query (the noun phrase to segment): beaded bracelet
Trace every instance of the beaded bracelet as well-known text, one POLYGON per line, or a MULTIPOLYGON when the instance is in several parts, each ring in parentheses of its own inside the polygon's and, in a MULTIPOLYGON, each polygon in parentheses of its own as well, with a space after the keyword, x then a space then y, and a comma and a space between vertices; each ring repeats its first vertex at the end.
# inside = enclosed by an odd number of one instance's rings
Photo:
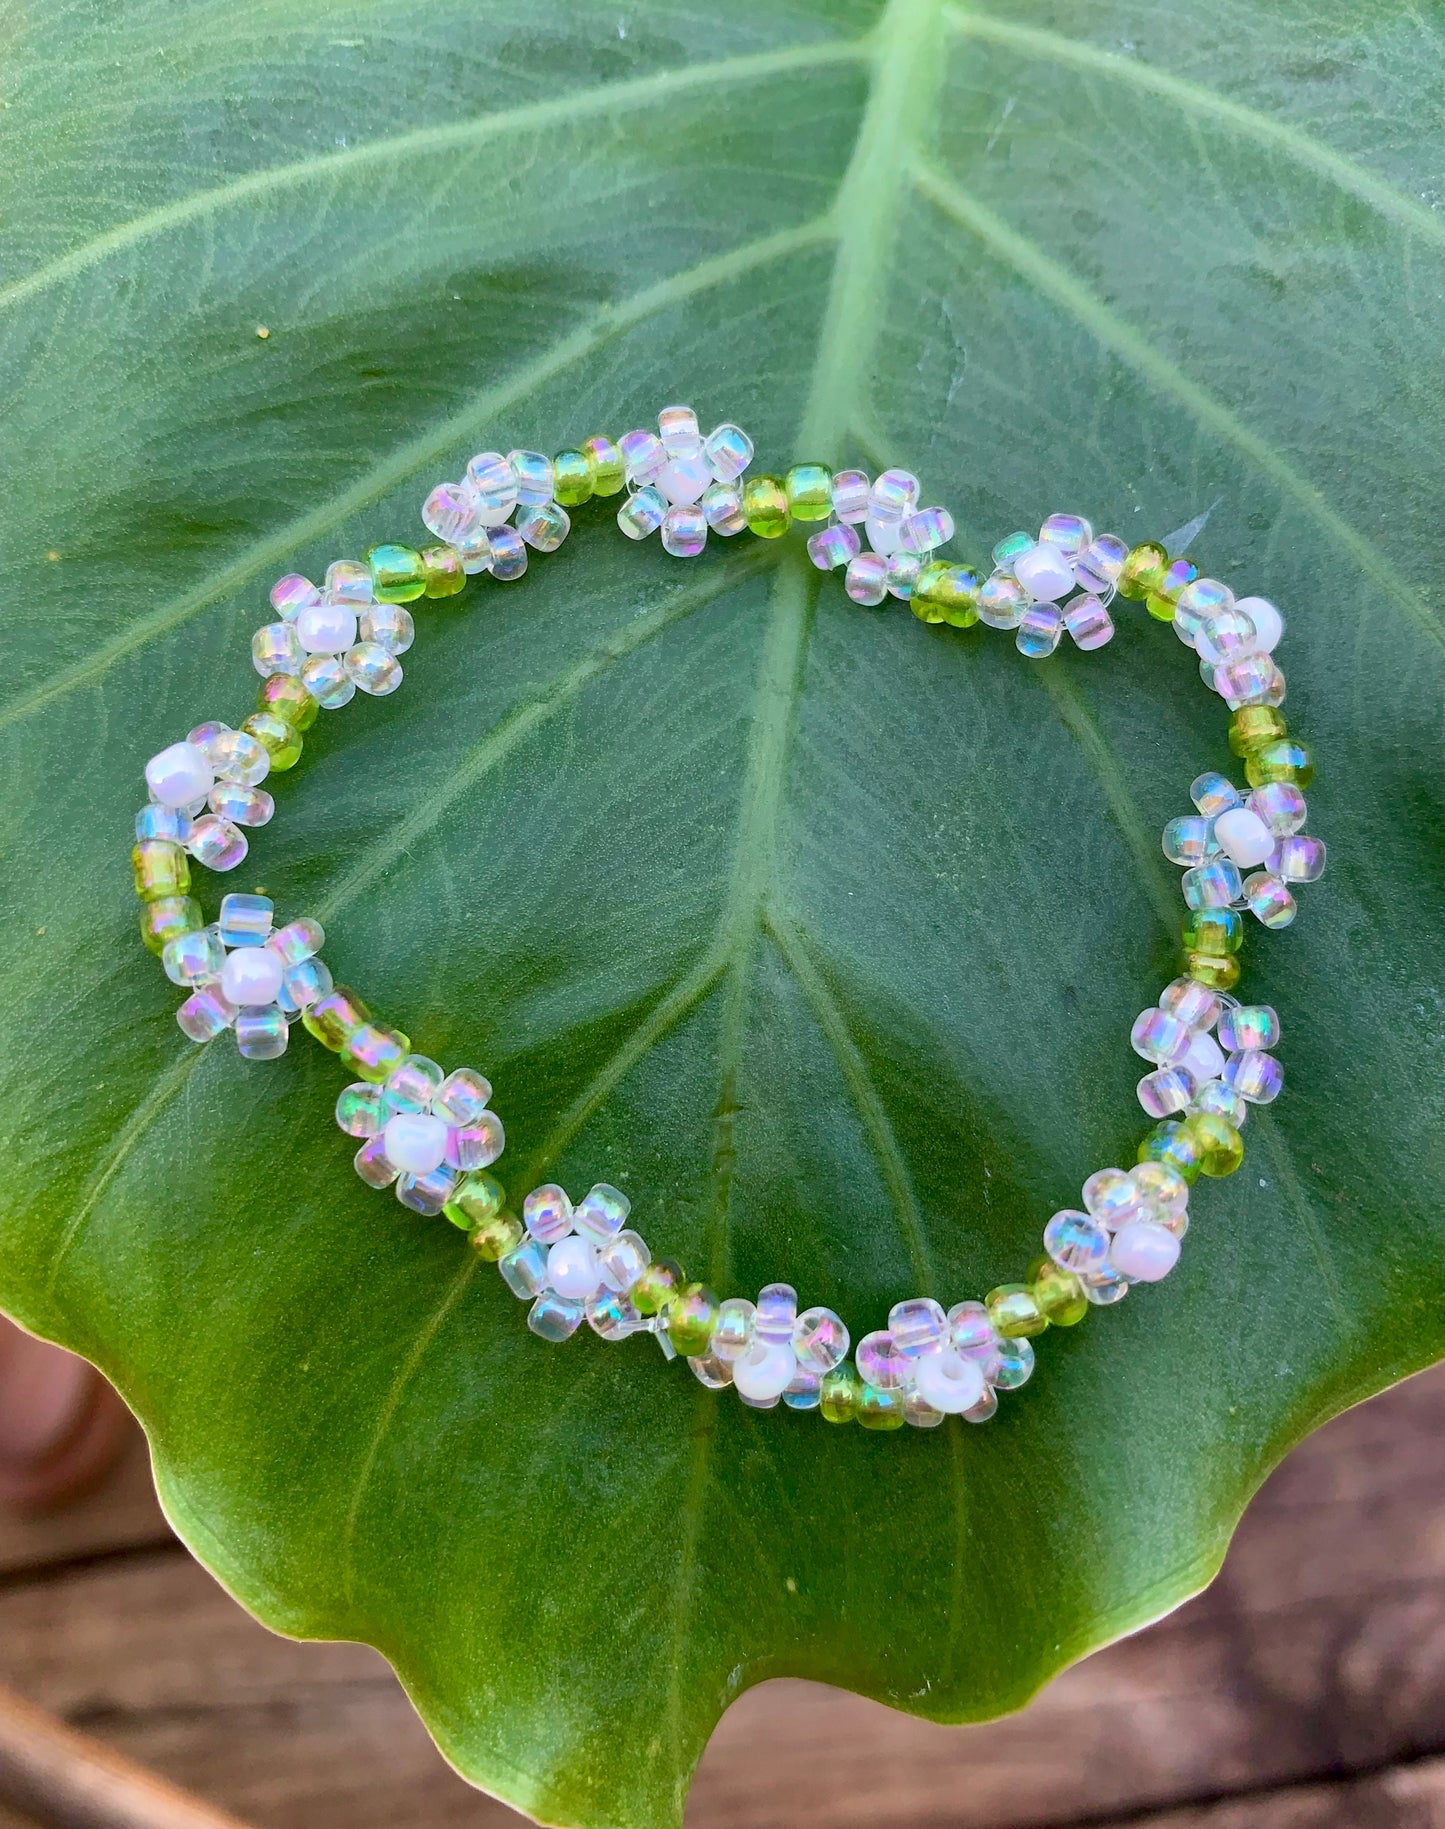
POLYGON ((949 1413, 982 1423, 1033 1371, 1032 1338, 1165 1277, 1180 1258, 1192 1182, 1238 1168, 1248 1105, 1271 1102, 1282 1088, 1276 1011, 1234 999, 1246 911, 1272 929, 1295 920, 1293 886, 1321 876, 1325 846, 1302 832, 1313 763, 1280 714, 1286 683, 1273 657, 1283 620, 1265 598, 1240 598, 1155 542, 1130 546, 1072 514, 1051 514, 1036 538, 1017 532, 995 546, 990 575, 936 555, 955 531, 947 509, 920 506, 917 478, 894 468, 876 476, 799 463, 782 478, 746 474, 754 446, 735 424, 703 434, 690 407, 661 412, 658 430, 595 438, 550 460, 539 452, 482 453, 426 499, 421 518, 437 542, 419 550, 391 543, 328 567, 323 587, 288 574, 269 593, 276 619, 256 632, 251 655, 262 680, 257 709, 238 729, 207 722, 150 760, 132 856, 144 941, 186 996, 177 1021, 197 1044, 232 1028, 245 1058, 280 1056, 295 1020, 360 1077, 341 1092, 335 1113, 362 1179, 422 1215, 445 1214, 528 1307, 530 1330, 557 1343, 586 1323, 606 1341, 651 1332, 667 1360, 681 1354, 706 1388, 732 1387, 749 1408, 787 1406, 875 1429, 937 1426, 949 1413), (247 856, 245 829, 269 822, 275 806, 261 781, 294 767, 317 711, 397 689, 415 628, 406 603, 457 594, 472 574, 510 581, 567 537, 570 509, 628 488, 617 524, 634 541, 657 531, 670 555, 698 557, 711 534, 782 537, 794 522, 817 523, 806 550, 820 571, 843 569, 846 594, 863 606, 902 599, 924 623, 1011 629, 1025 657, 1049 656, 1066 633, 1084 651, 1112 640, 1114 597, 1140 602, 1198 654, 1203 681, 1230 706, 1229 747, 1242 760, 1246 792, 1212 771, 1192 783, 1193 811, 1164 828, 1164 851, 1183 871, 1185 969, 1133 1023, 1131 1045, 1151 1066, 1137 1087, 1153 1124, 1129 1170, 1103 1167, 1084 1182, 1081 1208, 1055 1212, 1024 1278, 946 1310, 930 1296, 904 1300, 854 1350, 843 1319, 822 1305, 801 1311, 789 1284, 722 1301, 628 1229, 628 1196, 600 1183, 576 1203, 552 1183, 529 1191, 516 1218, 490 1169, 505 1146, 488 1079, 469 1067, 445 1072, 330 976, 319 923, 304 917, 275 928, 269 898, 227 893, 211 925, 190 895, 190 861, 228 872, 247 856))

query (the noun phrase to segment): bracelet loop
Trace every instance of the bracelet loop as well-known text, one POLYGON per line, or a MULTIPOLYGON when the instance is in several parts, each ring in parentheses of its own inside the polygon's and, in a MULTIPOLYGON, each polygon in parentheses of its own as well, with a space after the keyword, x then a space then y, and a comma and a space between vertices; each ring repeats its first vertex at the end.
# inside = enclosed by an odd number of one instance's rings
POLYGON ((593 437, 551 459, 538 452, 482 453, 427 497, 421 516, 435 543, 418 548, 390 542, 329 566, 321 587, 290 573, 270 590, 274 619, 254 634, 251 658, 262 679, 256 710, 237 728, 206 722, 149 760, 132 856, 143 940, 186 995, 177 1022, 199 1044, 231 1028, 246 1059, 275 1059, 298 1021, 358 1077, 339 1094, 335 1120, 357 1142, 356 1173, 421 1215, 445 1215, 529 1306, 528 1327, 557 1342, 586 1322, 606 1341, 646 1331, 712 1390, 731 1386, 750 1408, 819 1409, 826 1420, 882 1429, 937 1426, 950 1413, 981 1423, 1034 1369, 1033 1339, 1172 1271, 1188 1227, 1190 1184, 1240 1167, 1248 1106, 1271 1102, 1282 1088, 1276 1011, 1234 998, 1247 913, 1272 929, 1296 919, 1295 887, 1322 875, 1326 848, 1303 830, 1313 762, 1282 716, 1286 682, 1273 657, 1284 623, 1267 599, 1235 595, 1156 542, 1128 543, 1064 512, 998 543, 988 575, 938 554, 955 532, 947 509, 921 506, 918 479, 898 468, 877 475, 799 462, 782 477, 748 474, 753 442, 730 422, 703 436, 692 408, 667 406, 652 431, 593 437), (209 925, 191 894, 190 863, 231 871, 248 856, 247 830, 270 822, 275 801, 261 783, 295 766, 318 712, 397 690, 415 629, 408 603, 457 594, 474 574, 510 581, 568 536, 571 509, 628 490, 616 523, 634 541, 658 532, 668 554, 695 559, 713 535, 781 538, 795 522, 815 525, 806 552, 860 606, 906 601, 923 623, 1010 629, 1023 656, 1042 660, 1067 636, 1085 652, 1113 639, 1115 600, 1138 601, 1198 655, 1201 678, 1230 707, 1229 748, 1243 762, 1244 791, 1213 770, 1192 782, 1192 810, 1164 827, 1164 853, 1182 869, 1184 970, 1132 1024, 1131 1045, 1149 1064, 1137 1096, 1153 1123, 1128 1171, 1106 1166, 1084 1181, 1081 1208, 1056 1211, 1022 1280, 946 1309, 930 1296, 905 1299, 855 1345, 842 1318, 824 1306, 801 1311, 788 1283, 722 1301, 628 1228, 629 1197, 601 1183, 576 1202, 553 1183, 531 1190, 516 1217, 491 1170, 506 1144, 487 1078, 468 1066, 446 1072, 333 978, 321 957, 323 929, 307 916, 276 927, 270 898, 231 892, 209 925))

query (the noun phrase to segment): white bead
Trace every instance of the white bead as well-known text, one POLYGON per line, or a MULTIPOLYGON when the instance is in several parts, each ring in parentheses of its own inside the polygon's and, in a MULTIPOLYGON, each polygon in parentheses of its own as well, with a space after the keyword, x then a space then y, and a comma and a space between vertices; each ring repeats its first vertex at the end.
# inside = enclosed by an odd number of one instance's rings
POLYGON ((280 992, 285 969, 280 959, 268 947, 240 947, 228 954, 221 975, 222 992, 229 1002, 240 1007, 256 1007, 275 1003, 280 992))
POLYGON ((780 1397, 795 1375, 797 1368, 795 1353, 791 1345, 784 1342, 769 1343, 758 1340, 734 1365, 733 1375, 734 1386, 742 1396, 764 1402, 780 1397))
POLYGON ((1235 607, 1247 613, 1255 625, 1256 634, 1251 644, 1252 652, 1272 653, 1280 640, 1283 630, 1282 616, 1276 607, 1267 600, 1259 597, 1249 597, 1236 600, 1235 607))
POLYGON ((985 1382, 982 1367, 950 1349, 918 1359, 913 1367, 916 1390, 934 1408, 948 1414, 960 1414, 982 1398, 985 1382))
POLYGON ((426 1113, 398 1113, 389 1119, 384 1130, 384 1144, 388 1161, 402 1173, 420 1176, 429 1174, 440 1166, 446 1157, 447 1127, 443 1120, 426 1113))
POLYGON ((1219 1078, 1223 1071, 1225 1060, 1223 1051, 1213 1036, 1206 1032, 1196 1034, 1183 1060, 1180 1064, 1192 1077, 1197 1087, 1219 1078))
POLYGON ((899 549, 903 541, 903 521, 901 516, 896 517, 880 514, 870 509, 865 519, 865 528, 871 549, 874 553, 886 556, 899 549))
POLYGON ((547 1262, 549 1283, 558 1294, 574 1300, 584 1300, 601 1286, 602 1276, 596 1252, 587 1238, 574 1234, 554 1243, 549 1250, 547 1262))
POLYGON ((692 505, 697 503, 713 478, 707 459, 700 450, 695 454, 671 458, 657 477, 655 485, 672 505, 692 505))
POLYGON ((1015 559, 1013 570, 1018 583, 1037 601, 1053 603, 1072 590, 1075 583, 1072 566, 1068 558, 1058 547, 1046 542, 1041 542, 1015 559))
POLYGON ((1241 868, 1251 868, 1265 863, 1273 852, 1276 841, 1263 820, 1245 806, 1228 810, 1217 818, 1214 825, 1214 835, 1224 852, 1241 868))
POLYGON ((1156 1282, 1167 1276, 1177 1262, 1180 1254, 1180 1241, 1163 1225, 1146 1222, 1133 1222, 1115 1233, 1111 1249, 1111 1260, 1118 1273, 1135 1281, 1156 1282))
POLYGON ((145 778, 152 797, 163 806, 187 807, 207 796, 215 780, 214 772, 203 750, 196 744, 184 741, 172 745, 151 758, 146 765, 145 778))
POLYGON ((330 654, 343 652, 357 643, 358 615, 348 603, 323 602, 300 609, 293 625, 303 647, 310 653, 330 654))

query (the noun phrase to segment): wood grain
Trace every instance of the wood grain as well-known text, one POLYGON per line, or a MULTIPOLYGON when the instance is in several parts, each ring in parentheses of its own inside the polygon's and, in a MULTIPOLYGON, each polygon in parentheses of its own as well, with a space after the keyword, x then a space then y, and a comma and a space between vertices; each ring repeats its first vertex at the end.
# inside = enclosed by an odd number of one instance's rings
POLYGON ((247 1829, 238 1819, 184 1793, 171 1784, 0 1686, 0 1793, 44 1824, 60 1829, 247 1829))
MULTIPOLYGON (((1165 1621, 1068 1672, 1020 1716, 979 1728, 939 1728, 818 1685, 768 1684, 741 1699, 723 1720, 702 1763, 689 1810, 689 1829, 1027 1829, 1063 1823, 1191 1829, 1445 1829, 1445 1419, 1445 1368, 1332 1422, 1277 1472, 1251 1510, 1215 1588, 1165 1621)), ((359 1646, 290 1644, 256 1625, 168 1538, 132 1494, 119 1502, 111 1537, 102 1505, 57 1524, 57 1552, 48 1558, 39 1535, 0 1537, 0 1678, 126 1754, 264 1829, 500 1829, 517 1818, 464 1785, 439 1759, 380 1658, 359 1646)))

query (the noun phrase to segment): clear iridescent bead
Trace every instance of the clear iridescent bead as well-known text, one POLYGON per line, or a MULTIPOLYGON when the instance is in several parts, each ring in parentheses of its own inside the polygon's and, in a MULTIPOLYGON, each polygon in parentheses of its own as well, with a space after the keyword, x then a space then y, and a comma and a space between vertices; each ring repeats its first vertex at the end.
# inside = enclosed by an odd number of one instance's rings
POLYGON ((1052 1216, 1044 1230, 1044 1247, 1050 1258, 1062 1268, 1080 1276, 1096 1273, 1108 1260, 1109 1234, 1102 1224, 1086 1212, 1063 1210, 1052 1216))
POLYGON ((550 501, 524 503, 517 511, 515 526, 526 543, 539 552, 550 553, 559 547, 570 531, 571 523, 566 510, 561 505, 550 501))
POLYGON ((744 431, 730 423, 723 423, 713 429, 704 441, 703 450, 713 477, 720 483, 732 483, 745 471, 754 454, 753 443, 744 431))
POLYGON ((812 563, 821 570, 827 571, 846 564, 859 554, 861 542, 854 527, 841 523, 836 523, 816 531, 807 541, 807 552, 812 563))
POLYGON ((256 672, 265 678, 278 673, 289 675, 298 675, 307 656, 292 622, 282 621, 259 628, 252 638, 252 659, 256 672))
POLYGON ((868 512, 870 484, 867 474, 860 469, 836 471, 832 476, 831 493, 833 512, 840 522, 853 525, 863 522, 868 512))
POLYGON ((336 655, 316 655, 308 658, 302 668, 300 676, 303 684, 324 710, 337 709, 350 702, 355 695, 356 685, 347 672, 344 660, 336 655))
POLYGON ((230 821, 213 814, 206 814, 194 820, 187 848, 191 856, 211 870, 223 872, 236 868, 247 856, 248 842, 242 830, 230 821))
POLYGON ((545 1184, 530 1192, 524 1199, 522 1216, 528 1235, 544 1244, 551 1244, 571 1233, 573 1226, 573 1212, 571 1202, 563 1189, 555 1184, 545 1184))
POLYGON ((415 627, 413 615, 404 605, 387 603, 367 606, 360 616, 358 630, 361 641, 378 645, 393 655, 399 655, 408 651, 414 643, 415 627))
POLYGON ((1098 595, 1086 594, 1072 599, 1066 606, 1063 613, 1064 626, 1080 651, 1094 651, 1106 644, 1114 637, 1115 629, 1111 616, 1098 595))
POLYGON ((569 1299, 549 1290, 538 1296, 527 1316, 527 1326, 534 1334, 553 1343, 560 1343, 577 1330, 584 1317, 584 1301, 569 1299))
POLYGON ((707 541, 708 525, 706 515, 700 506, 673 505, 668 510, 662 524, 661 541, 664 549, 671 555, 685 558, 697 556, 704 550, 707 541))
POLYGON ((796 1291, 786 1283, 774 1283, 764 1287, 758 1298, 754 1322, 754 1332, 757 1339, 766 1343, 785 1342, 791 1344, 797 1317, 797 1304, 796 1291))
POLYGON ((402 668, 393 654, 376 642, 361 642, 346 652, 343 662, 348 677, 357 689, 371 696, 385 696, 396 690, 402 682, 402 668))
POLYGON ((743 1356, 752 1347, 755 1312, 755 1304, 744 1298, 728 1298, 720 1304, 717 1324, 711 1344, 713 1354, 730 1363, 743 1356))
POLYGON ((544 453, 514 449, 508 455, 508 462, 516 482, 516 501, 522 506, 539 506, 549 502, 553 499, 554 479, 552 462, 544 453))
POLYGON ((875 552, 861 552, 848 563, 845 579, 845 589, 850 599, 856 603, 871 607, 882 603, 887 595, 888 564, 886 558, 875 552))
POLYGON ((624 433, 617 443, 625 464, 628 481, 640 489, 654 482, 668 461, 668 453, 660 438, 650 431, 638 430, 624 433))
POLYGON ((904 1389, 911 1372, 911 1364, 886 1328, 866 1334, 856 1348, 855 1360, 860 1377, 875 1389, 887 1391, 904 1389))
POLYGON ((703 449, 703 441, 695 409, 685 405, 672 405, 663 408, 658 416, 659 433, 665 448, 672 457, 689 457, 703 449))
POLYGON ((630 1212, 632 1203, 625 1194, 609 1184, 595 1184, 573 1210, 572 1219, 576 1231, 599 1245, 621 1233, 630 1212))
POLYGON ((889 1314, 888 1332, 900 1352, 908 1360, 943 1349, 949 1338, 948 1318, 941 1305, 931 1298, 912 1298, 894 1305, 889 1314))
POLYGON ((1298 912, 1296 901, 1288 886, 1280 876, 1268 872, 1256 872, 1247 878, 1242 887, 1243 896, 1251 912, 1268 928, 1279 929, 1292 924, 1298 912))
POLYGON ((955 529, 953 518, 946 508, 935 506, 913 512, 904 518, 902 530, 902 548, 916 554, 927 554, 946 543, 953 537, 955 529))
POLYGON ((1064 628, 1063 616, 1056 603, 1050 602, 1031 603, 1023 612, 1015 635, 1015 644, 1019 652, 1030 658, 1043 658, 1053 653, 1059 644, 1064 628))
POLYGON ((827 1307, 812 1307, 798 1316, 794 1327, 793 1346, 800 1367, 821 1377, 846 1360, 850 1344, 849 1331, 839 1316, 827 1307))
POLYGON ((1230 808, 1242 805, 1242 796, 1226 777, 1214 771, 1207 771, 1196 778, 1191 785, 1190 798, 1200 814, 1211 820, 1230 808))
POLYGON ((699 503, 708 526, 713 531, 725 537, 731 537, 743 531, 747 525, 740 492, 732 483, 714 482, 704 492, 699 503))
POLYGON ((1056 547, 1071 559, 1077 558, 1093 541, 1093 530, 1089 522, 1081 516, 1067 513, 1057 513, 1049 516, 1040 528, 1039 541, 1056 547))
POLYGON ((1185 902, 1190 909, 1226 908, 1237 902, 1243 892, 1239 868, 1227 857, 1217 856, 1187 870, 1180 881, 1185 902))
POLYGON ((1261 1050, 1232 1054, 1226 1062, 1222 1077, 1223 1082, 1248 1103, 1261 1104, 1273 1102, 1283 1087, 1283 1068, 1276 1057, 1261 1050))
POLYGON ((619 528, 626 536, 634 540, 643 539, 658 529, 666 517, 669 505, 662 493, 654 487, 645 486, 628 497, 619 509, 616 517, 619 528))
POLYGON ((489 534, 491 575, 500 581, 513 581, 524 575, 527 569, 527 546, 515 527, 508 525, 498 525, 489 534))

